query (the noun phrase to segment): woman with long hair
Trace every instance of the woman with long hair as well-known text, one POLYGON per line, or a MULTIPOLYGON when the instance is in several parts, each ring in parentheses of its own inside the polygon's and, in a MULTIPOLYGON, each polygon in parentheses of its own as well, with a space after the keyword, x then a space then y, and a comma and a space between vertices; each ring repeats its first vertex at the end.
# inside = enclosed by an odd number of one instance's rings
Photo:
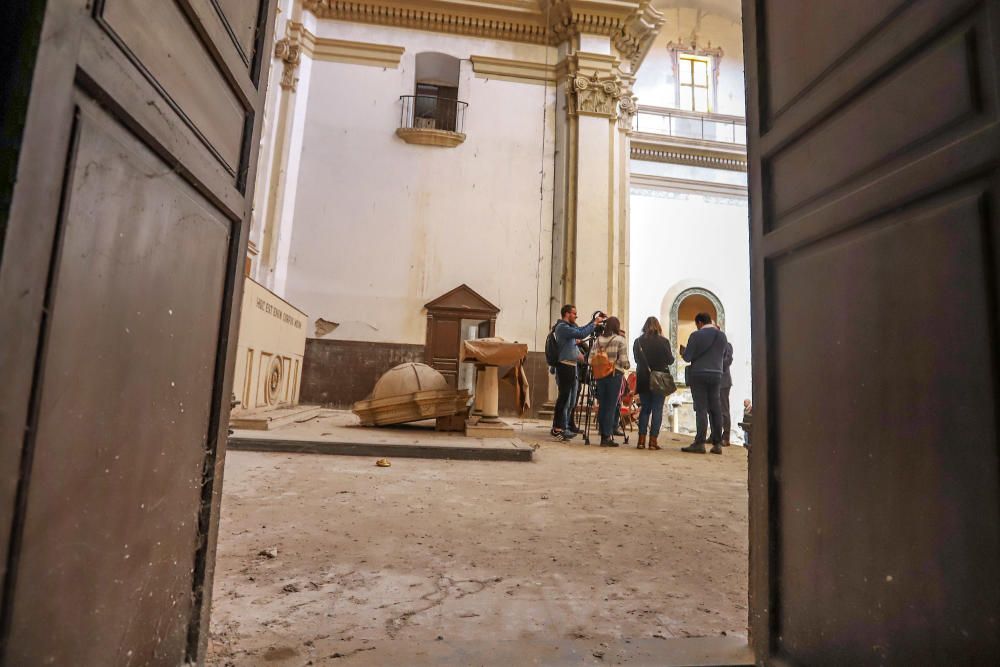
POLYGON ((590 353, 591 367, 596 355, 605 354, 611 365, 611 373, 596 380, 596 395, 599 402, 598 423, 601 439, 600 446, 617 447, 618 443, 613 440, 614 431, 618 416, 618 402, 625 371, 630 367, 626 340, 622 334, 620 322, 617 317, 610 317, 606 320, 603 334, 596 339, 591 347, 590 353))
POLYGON ((637 449, 644 449, 647 445, 647 432, 649 449, 659 450, 658 436, 661 427, 665 395, 650 391, 650 370, 669 372, 669 368, 674 362, 669 340, 663 336, 660 321, 655 317, 649 316, 642 327, 642 334, 634 341, 633 352, 637 365, 636 390, 640 397, 639 432, 637 449))

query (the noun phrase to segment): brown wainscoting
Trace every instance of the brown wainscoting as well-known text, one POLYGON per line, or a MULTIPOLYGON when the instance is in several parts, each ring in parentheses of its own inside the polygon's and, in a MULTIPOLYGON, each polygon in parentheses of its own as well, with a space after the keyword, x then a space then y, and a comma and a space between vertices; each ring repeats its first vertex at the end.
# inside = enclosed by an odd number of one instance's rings
MULTIPOLYGON (((531 406, 529 411, 525 413, 525 417, 537 418, 539 409, 548 399, 548 366, 545 360, 544 352, 529 352, 524 367, 530 389, 531 406)), ((500 414, 504 416, 513 416, 517 414, 515 402, 515 394, 514 387, 508 382, 500 380, 499 406, 500 414)), ((501 367, 498 374, 501 378, 507 373, 510 367, 501 367)))
MULTIPOLYGON (((334 408, 350 408, 353 403, 367 397, 382 374, 396 365, 408 362, 424 363, 424 346, 420 345, 308 338, 305 346, 300 402, 334 408)), ((525 366, 531 392, 532 406, 527 416, 536 417, 540 407, 547 400, 548 382, 548 371, 543 352, 529 352, 525 366)), ((505 416, 516 416, 514 388, 510 383, 500 380, 500 413, 505 416)), ((502 377, 511 367, 501 367, 498 374, 502 377)))
POLYGON ((388 370, 399 364, 410 362, 424 363, 425 347, 421 345, 307 338, 304 355, 300 402, 336 408, 349 408, 354 402, 365 399, 373 389, 378 378, 388 370))

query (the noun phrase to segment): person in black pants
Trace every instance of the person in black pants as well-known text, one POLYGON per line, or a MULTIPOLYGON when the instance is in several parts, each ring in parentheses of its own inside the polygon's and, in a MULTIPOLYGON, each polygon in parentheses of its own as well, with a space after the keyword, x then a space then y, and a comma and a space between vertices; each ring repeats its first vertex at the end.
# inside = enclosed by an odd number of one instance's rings
POLYGON ((560 311, 561 318, 554 328, 553 333, 558 349, 558 362, 555 366, 558 395, 554 411, 551 434, 559 440, 568 440, 576 435, 569 430, 569 412, 574 407, 570 405, 570 399, 577 387, 577 365, 583 358, 577 346, 577 341, 588 337, 598 325, 602 324, 606 318, 603 313, 598 312, 590 323, 582 327, 576 326, 577 314, 575 306, 566 303, 560 311))
POLYGON ((727 447, 731 445, 731 431, 732 421, 731 417, 730 394, 733 384, 730 368, 733 361, 734 353, 732 344, 727 341, 723 361, 723 369, 720 387, 720 396, 722 427, 722 446, 727 447))
POLYGON ((725 353, 728 342, 726 336, 712 321, 711 316, 707 313, 698 313, 695 318, 697 330, 690 335, 687 346, 680 346, 681 357, 690 364, 685 370, 686 381, 691 390, 696 416, 696 439, 689 447, 683 447, 681 451, 692 453, 706 453, 706 433, 709 421, 711 425, 712 454, 722 454, 722 412, 720 394, 725 353))

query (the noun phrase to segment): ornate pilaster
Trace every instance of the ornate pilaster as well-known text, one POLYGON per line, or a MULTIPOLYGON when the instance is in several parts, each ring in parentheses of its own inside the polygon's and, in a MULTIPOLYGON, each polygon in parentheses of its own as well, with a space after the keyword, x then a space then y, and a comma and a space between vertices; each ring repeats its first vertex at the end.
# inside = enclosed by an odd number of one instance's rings
POLYGON ((295 198, 304 134, 306 110, 312 63, 311 34, 302 22, 302 10, 297 0, 289 3, 291 11, 280 17, 275 33, 285 35, 275 43, 273 57, 284 65, 279 69, 273 66, 263 129, 253 216, 259 253, 256 259, 255 280, 283 297, 287 273, 295 198))
MULTIPOLYGON (((549 18, 549 32, 562 57, 557 69, 562 84, 559 90, 556 141, 556 205, 554 213, 552 294, 554 301, 571 302, 586 310, 601 308, 628 321, 629 277, 629 139, 637 106, 632 90, 635 72, 648 51, 665 19, 647 0, 544 0, 542 4, 549 18)), ((553 302, 553 315, 559 305, 553 302)))

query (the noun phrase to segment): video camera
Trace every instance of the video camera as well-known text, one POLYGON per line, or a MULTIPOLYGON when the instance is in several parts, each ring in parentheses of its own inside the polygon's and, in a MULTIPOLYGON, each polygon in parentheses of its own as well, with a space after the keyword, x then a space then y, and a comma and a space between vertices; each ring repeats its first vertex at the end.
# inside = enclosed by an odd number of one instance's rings
POLYGON ((604 318, 605 320, 595 325, 594 334, 598 336, 604 335, 605 329, 605 325, 608 315, 602 311, 598 310, 593 313, 591 320, 595 319, 599 316, 604 318))

